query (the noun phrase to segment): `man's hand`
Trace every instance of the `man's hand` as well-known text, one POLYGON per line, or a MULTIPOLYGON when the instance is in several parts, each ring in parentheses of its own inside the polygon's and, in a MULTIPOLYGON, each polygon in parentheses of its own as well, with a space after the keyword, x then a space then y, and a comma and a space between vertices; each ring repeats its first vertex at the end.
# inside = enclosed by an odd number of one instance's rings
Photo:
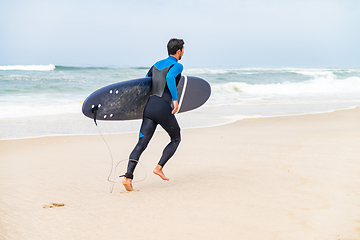
POLYGON ((175 114, 179 109, 178 101, 176 100, 177 101, 173 101, 174 108, 173 109, 172 114, 175 114))

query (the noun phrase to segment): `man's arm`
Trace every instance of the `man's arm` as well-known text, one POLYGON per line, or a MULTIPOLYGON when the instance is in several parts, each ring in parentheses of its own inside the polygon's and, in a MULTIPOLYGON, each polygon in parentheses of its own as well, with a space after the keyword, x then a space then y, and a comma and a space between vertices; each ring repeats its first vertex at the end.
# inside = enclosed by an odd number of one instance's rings
POLYGON ((173 102, 174 107, 172 113, 173 114, 177 113, 179 109, 178 100, 174 101, 173 102))
POLYGON ((183 67, 180 63, 176 63, 172 68, 171 67, 166 77, 167 85, 171 94, 173 100, 173 104, 174 108, 173 109, 172 114, 175 114, 179 109, 177 92, 176 83, 176 76, 177 76, 182 73, 183 67))
POLYGON ((177 63, 169 70, 166 77, 167 85, 171 94, 173 101, 174 101, 178 100, 177 94, 176 81, 175 77, 182 73, 183 67, 180 63, 177 63))

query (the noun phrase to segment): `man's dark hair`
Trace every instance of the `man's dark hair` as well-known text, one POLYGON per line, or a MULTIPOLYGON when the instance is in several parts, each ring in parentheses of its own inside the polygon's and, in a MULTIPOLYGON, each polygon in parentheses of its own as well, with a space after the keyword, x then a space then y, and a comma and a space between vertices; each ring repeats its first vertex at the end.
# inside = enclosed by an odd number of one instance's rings
POLYGON ((179 39, 173 38, 171 39, 170 39, 167 45, 168 54, 171 55, 177 54, 176 53, 179 49, 182 50, 184 43, 183 39, 179 39))

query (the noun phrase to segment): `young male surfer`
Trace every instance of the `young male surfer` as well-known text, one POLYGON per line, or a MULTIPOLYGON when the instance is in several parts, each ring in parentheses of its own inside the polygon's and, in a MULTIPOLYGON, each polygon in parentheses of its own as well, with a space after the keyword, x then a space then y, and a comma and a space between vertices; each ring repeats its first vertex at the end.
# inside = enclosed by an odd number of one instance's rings
POLYGON ((142 153, 146 148, 154 133, 157 125, 160 124, 169 135, 171 139, 170 143, 165 148, 158 164, 153 171, 153 173, 159 176, 164 180, 170 181, 164 174, 162 170, 167 161, 173 156, 181 140, 180 133, 180 128, 174 115, 179 109, 176 86, 180 80, 183 67, 178 61, 181 59, 184 53, 184 41, 181 39, 177 39, 173 38, 168 42, 167 47, 169 57, 159 61, 154 64, 147 73, 146 77, 152 77, 152 88, 150 96, 144 110, 142 123, 139 134, 139 139, 137 144, 130 155, 126 174, 122 182, 127 191, 132 191, 133 189, 132 185, 133 173, 142 153))

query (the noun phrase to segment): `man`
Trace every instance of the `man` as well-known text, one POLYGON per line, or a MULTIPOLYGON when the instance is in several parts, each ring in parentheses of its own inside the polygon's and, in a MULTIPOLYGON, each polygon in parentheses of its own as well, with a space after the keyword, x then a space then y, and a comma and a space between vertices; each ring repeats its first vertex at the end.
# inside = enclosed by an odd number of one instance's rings
POLYGON ((164 174, 162 170, 167 161, 173 156, 180 142, 180 128, 174 115, 179 109, 176 86, 180 80, 183 67, 178 61, 181 59, 184 53, 184 41, 181 39, 171 39, 167 45, 168 53, 169 57, 159 61, 154 64, 147 73, 146 77, 152 77, 152 88, 150 96, 144 109, 142 125, 141 125, 138 142, 134 149, 130 155, 126 174, 122 182, 127 191, 132 191, 133 189, 132 185, 133 173, 141 154, 145 150, 155 131, 157 125, 160 124, 169 135, 171 139, 170 143, 165 148, 158 164, 153 171, 153 173, 159 176, 164 180, 170 181, 164 174))

